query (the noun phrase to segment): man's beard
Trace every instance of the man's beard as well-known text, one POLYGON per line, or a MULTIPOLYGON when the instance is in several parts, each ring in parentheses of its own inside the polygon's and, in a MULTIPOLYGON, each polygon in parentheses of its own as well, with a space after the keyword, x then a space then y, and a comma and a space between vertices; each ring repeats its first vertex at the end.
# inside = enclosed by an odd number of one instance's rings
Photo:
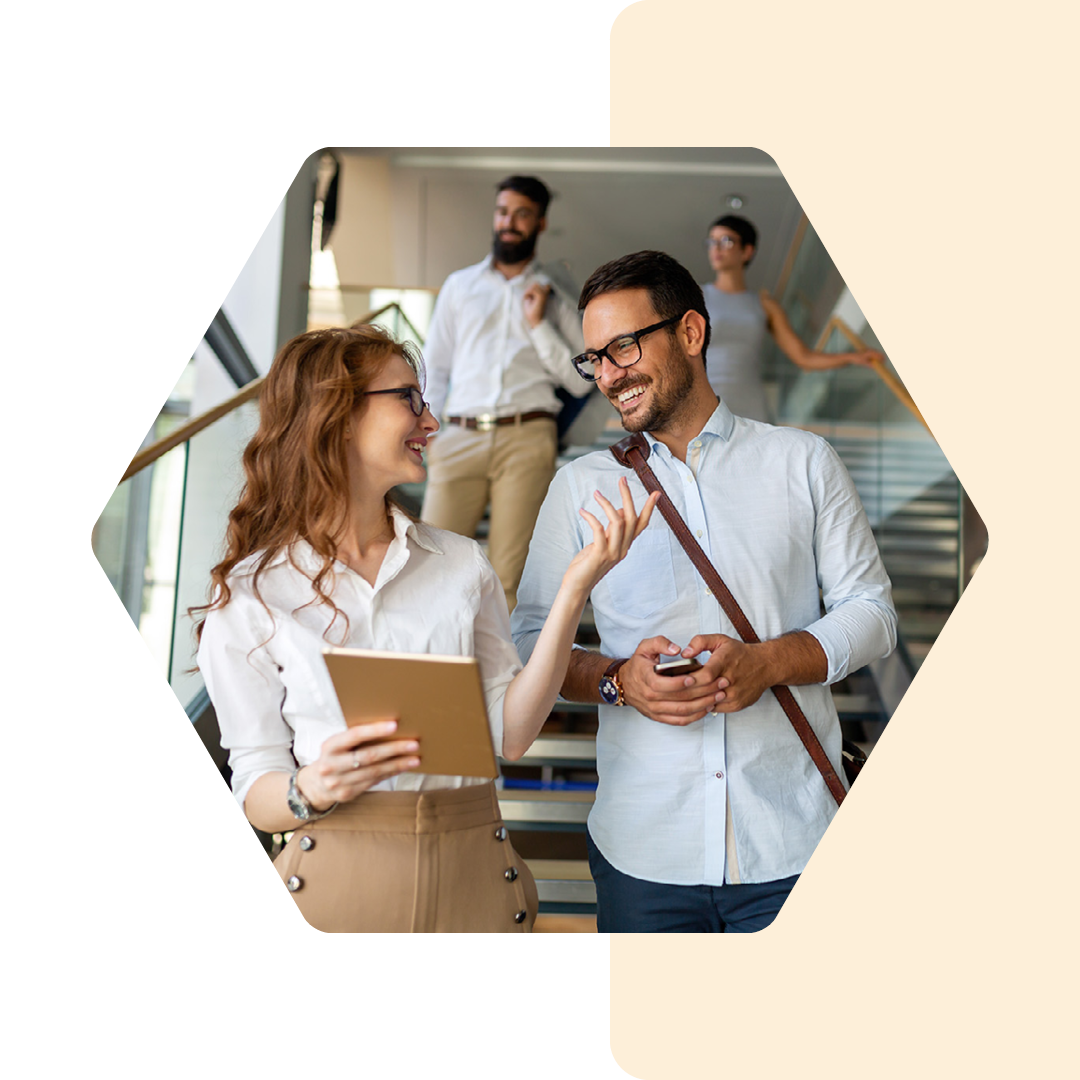
MULTIPOLYGON (((690 399, 694 381, 690 365, 692 360, 680 350, 673 340, 670 344, 669 360, 659 385, 657 380, 651 380, 649 384, 652 394, 651 402, 644 410, 639 409, 630 416, 626 416, 620 411, 620 420, 624 429, 631 433, 640 431, 663 432, 687 406, 690 399)), ((616 396, 639 382, 629 372, 625 382, 621 380, 610 389, 609 396, 616 396)))
POLYGON ((498 233, 493 234, 492 252, 494 260, 499 263, 507 265, 513 265, 527 262, 533 256, 539 233, 537 229, 529 235, 516 240, 501 240, 498 233))

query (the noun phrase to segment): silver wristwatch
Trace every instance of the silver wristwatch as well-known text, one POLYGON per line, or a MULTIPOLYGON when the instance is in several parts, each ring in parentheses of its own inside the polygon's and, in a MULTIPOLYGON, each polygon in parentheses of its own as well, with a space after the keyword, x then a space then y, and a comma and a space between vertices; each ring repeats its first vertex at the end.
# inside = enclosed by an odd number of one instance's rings
POLYGON ((329 808, 323 812, 316 811, 300 791, 296 783, 299 767, 291 775, 287 795, 287 803, 290 811, 300 822, 310 822, 325 817, 338 807, 336 802, 329 808))

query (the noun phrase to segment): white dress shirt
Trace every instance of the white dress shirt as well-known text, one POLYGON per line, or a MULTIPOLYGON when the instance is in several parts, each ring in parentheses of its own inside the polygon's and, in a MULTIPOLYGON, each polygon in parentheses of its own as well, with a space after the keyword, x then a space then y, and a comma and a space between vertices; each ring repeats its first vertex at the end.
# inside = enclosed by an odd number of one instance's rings
MULTIPOLYGON (((651 436, 649 464, 762 640, 805 629, 819 641, 828 660, 828 684, 894 649, 896 624, 890 584, 854 484, 831 447, 816 435, 735 417, 721 402, 681 462, 651 436), (819 586, 827 614, 821 616, 819 586)), ((683 728, 654 722, 632 708, 600 705, 597 750, 599 785, 588 828, 599 849, 618 870, 640 879, 675 884, 761 883, 800 874, 836 810, 835 802, 771 691, 736 714, 712 714, 683 728)), ((629 657, 643 639, 662 634, 683 647, 696 633, 738 635, 658 511, 625 558, 595 587, 591 597, 604 656, 629 657)), ((647 498, 637 476, 604 451, 577 458, 556 473, 536 525, 512 623, 520 655, 528 658, 566 566, 591 535, 578 513, 597 489, 617 503, 617 479, 627 475, 637 507, 647 498)), ((840 776, 842 732, 827 684, 791 688, 840 776)))
POLYGON ((424 348, 427 377, 425 393, 434 416, 510 415, 537 410, 557 413, 561 407, 553 387, 560 386, 576 396, 585 396, 593 386, 579 377, 570 359, 584 350, 580 319, 573 301, 556 287, 535 259, 516 277, 506 279, 489 256, 481 262, 450 274, 439 293, 424 348), (523 294, 532 283, 553 286, 546 303, 544 317, 536 328, 530 327, 523 313, 523 294))
MULTIPOLYGON (((322 561, 303 540, 276 556, 260 576, 258 584, 265 608, 251 588, 256 555, 240 563, 230 576, 231 601, 206 616, 197 659, 217 715, 223 747, 229 749, 233 792, 241 805, 256 778, 271 771, 287 772, 317 760, 323 740, 346 725, 321 652, 328 645, 416 653, 475 656, 479 662, 489 721, 496 752, 501 750, 504 694, 521 665, 511 641, 503 588, 476 542, 411 520, 396 508, 392 509, 395 533, 373 586, 343 563, 334 564, 332 594, 335 603, 348 618, 348 627, 323 604, 313 603, 311 580, 322 561)), ((372 790, 416 790, 462 786, 487 780, 407 773, 378 783, 372 790)))

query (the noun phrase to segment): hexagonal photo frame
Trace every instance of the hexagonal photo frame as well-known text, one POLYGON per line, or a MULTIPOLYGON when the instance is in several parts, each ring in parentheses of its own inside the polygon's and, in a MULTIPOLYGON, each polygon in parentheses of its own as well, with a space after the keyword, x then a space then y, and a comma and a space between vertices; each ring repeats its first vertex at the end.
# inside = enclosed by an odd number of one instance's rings
MULTIPOLYGON (((422 350, 439 289, 449 274, 480 259, 491 244, 495 185, 507 174, 540 175, 554 195, 537 248, 551 287, 574 299, 592 268, 633 250, 666 250, 702 281, 713 326, 708 368, 715 388, 736 414, 814 432, 833 446, 854 480, 889 575, 899 619, 899 645, 893 654, 848 676, 832 688, 845 737, 869 755, 986 551, 987 531, 826 249, 773 160, 753 149, 619 149, 333 148, 314 154, 302 167, 166 402, 93 530, 94 553, 226 780, 231 774, 208 693, 194 665, 193 625, 187 610, 207 602, 210 569, 221 557, 226 520, 243 483, 240 455, 258 424, 258 390, 278 348, 304 330, 372 322, 422 350), (734 266, 731 251, 751 256, 734 266)), ((596 707, 560 702, 524 759, 502 765, 501 813, 539 886, 539 930, 594 930, 595 893, 584 850, 585 822, 596 785, 596 707)), ((605 398, 596 392, 582 399, 561 395, 560 462, 609 446, 624 434, 605 398)), ((396 493, 405 508, 420 513, 424 484, 405 484, 396 493)), ((594 648, 600 640, 587 610, 577 642, 594 648)), ((272 857, 289 838, 286 833, 257 834, 272 857)), ((482 519, 475 536, 485 546, 488 523, 482 519)))

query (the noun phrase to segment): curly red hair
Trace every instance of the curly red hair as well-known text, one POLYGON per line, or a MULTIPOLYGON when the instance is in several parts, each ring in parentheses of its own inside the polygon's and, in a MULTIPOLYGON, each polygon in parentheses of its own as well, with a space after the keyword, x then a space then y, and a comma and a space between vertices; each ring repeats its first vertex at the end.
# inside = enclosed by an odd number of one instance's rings
POLYGON ((195 630, 199 638, 206 613, 225 606, 231 598, 228 577, 239 563, 257 553, 252 587, 258 596, 258 578, 270 561, 299 539, 307 542, 323 561, 312 581, 316 602, 326 604, 338 615, 327 585, 350 508, 345 435, 350 420, 364 393, 392 356, 401 356, 414 369, 423 385, 423 365, 419 353, 407 343, 400 343, 379 326, 355 324, 351 327, 307 331, 282 346, 260 390, 260 425, 243 453, 244 486, 228 520, 225 557, 211 571, 211 601, 188 610, 192 617, 202 613, 195 630))

